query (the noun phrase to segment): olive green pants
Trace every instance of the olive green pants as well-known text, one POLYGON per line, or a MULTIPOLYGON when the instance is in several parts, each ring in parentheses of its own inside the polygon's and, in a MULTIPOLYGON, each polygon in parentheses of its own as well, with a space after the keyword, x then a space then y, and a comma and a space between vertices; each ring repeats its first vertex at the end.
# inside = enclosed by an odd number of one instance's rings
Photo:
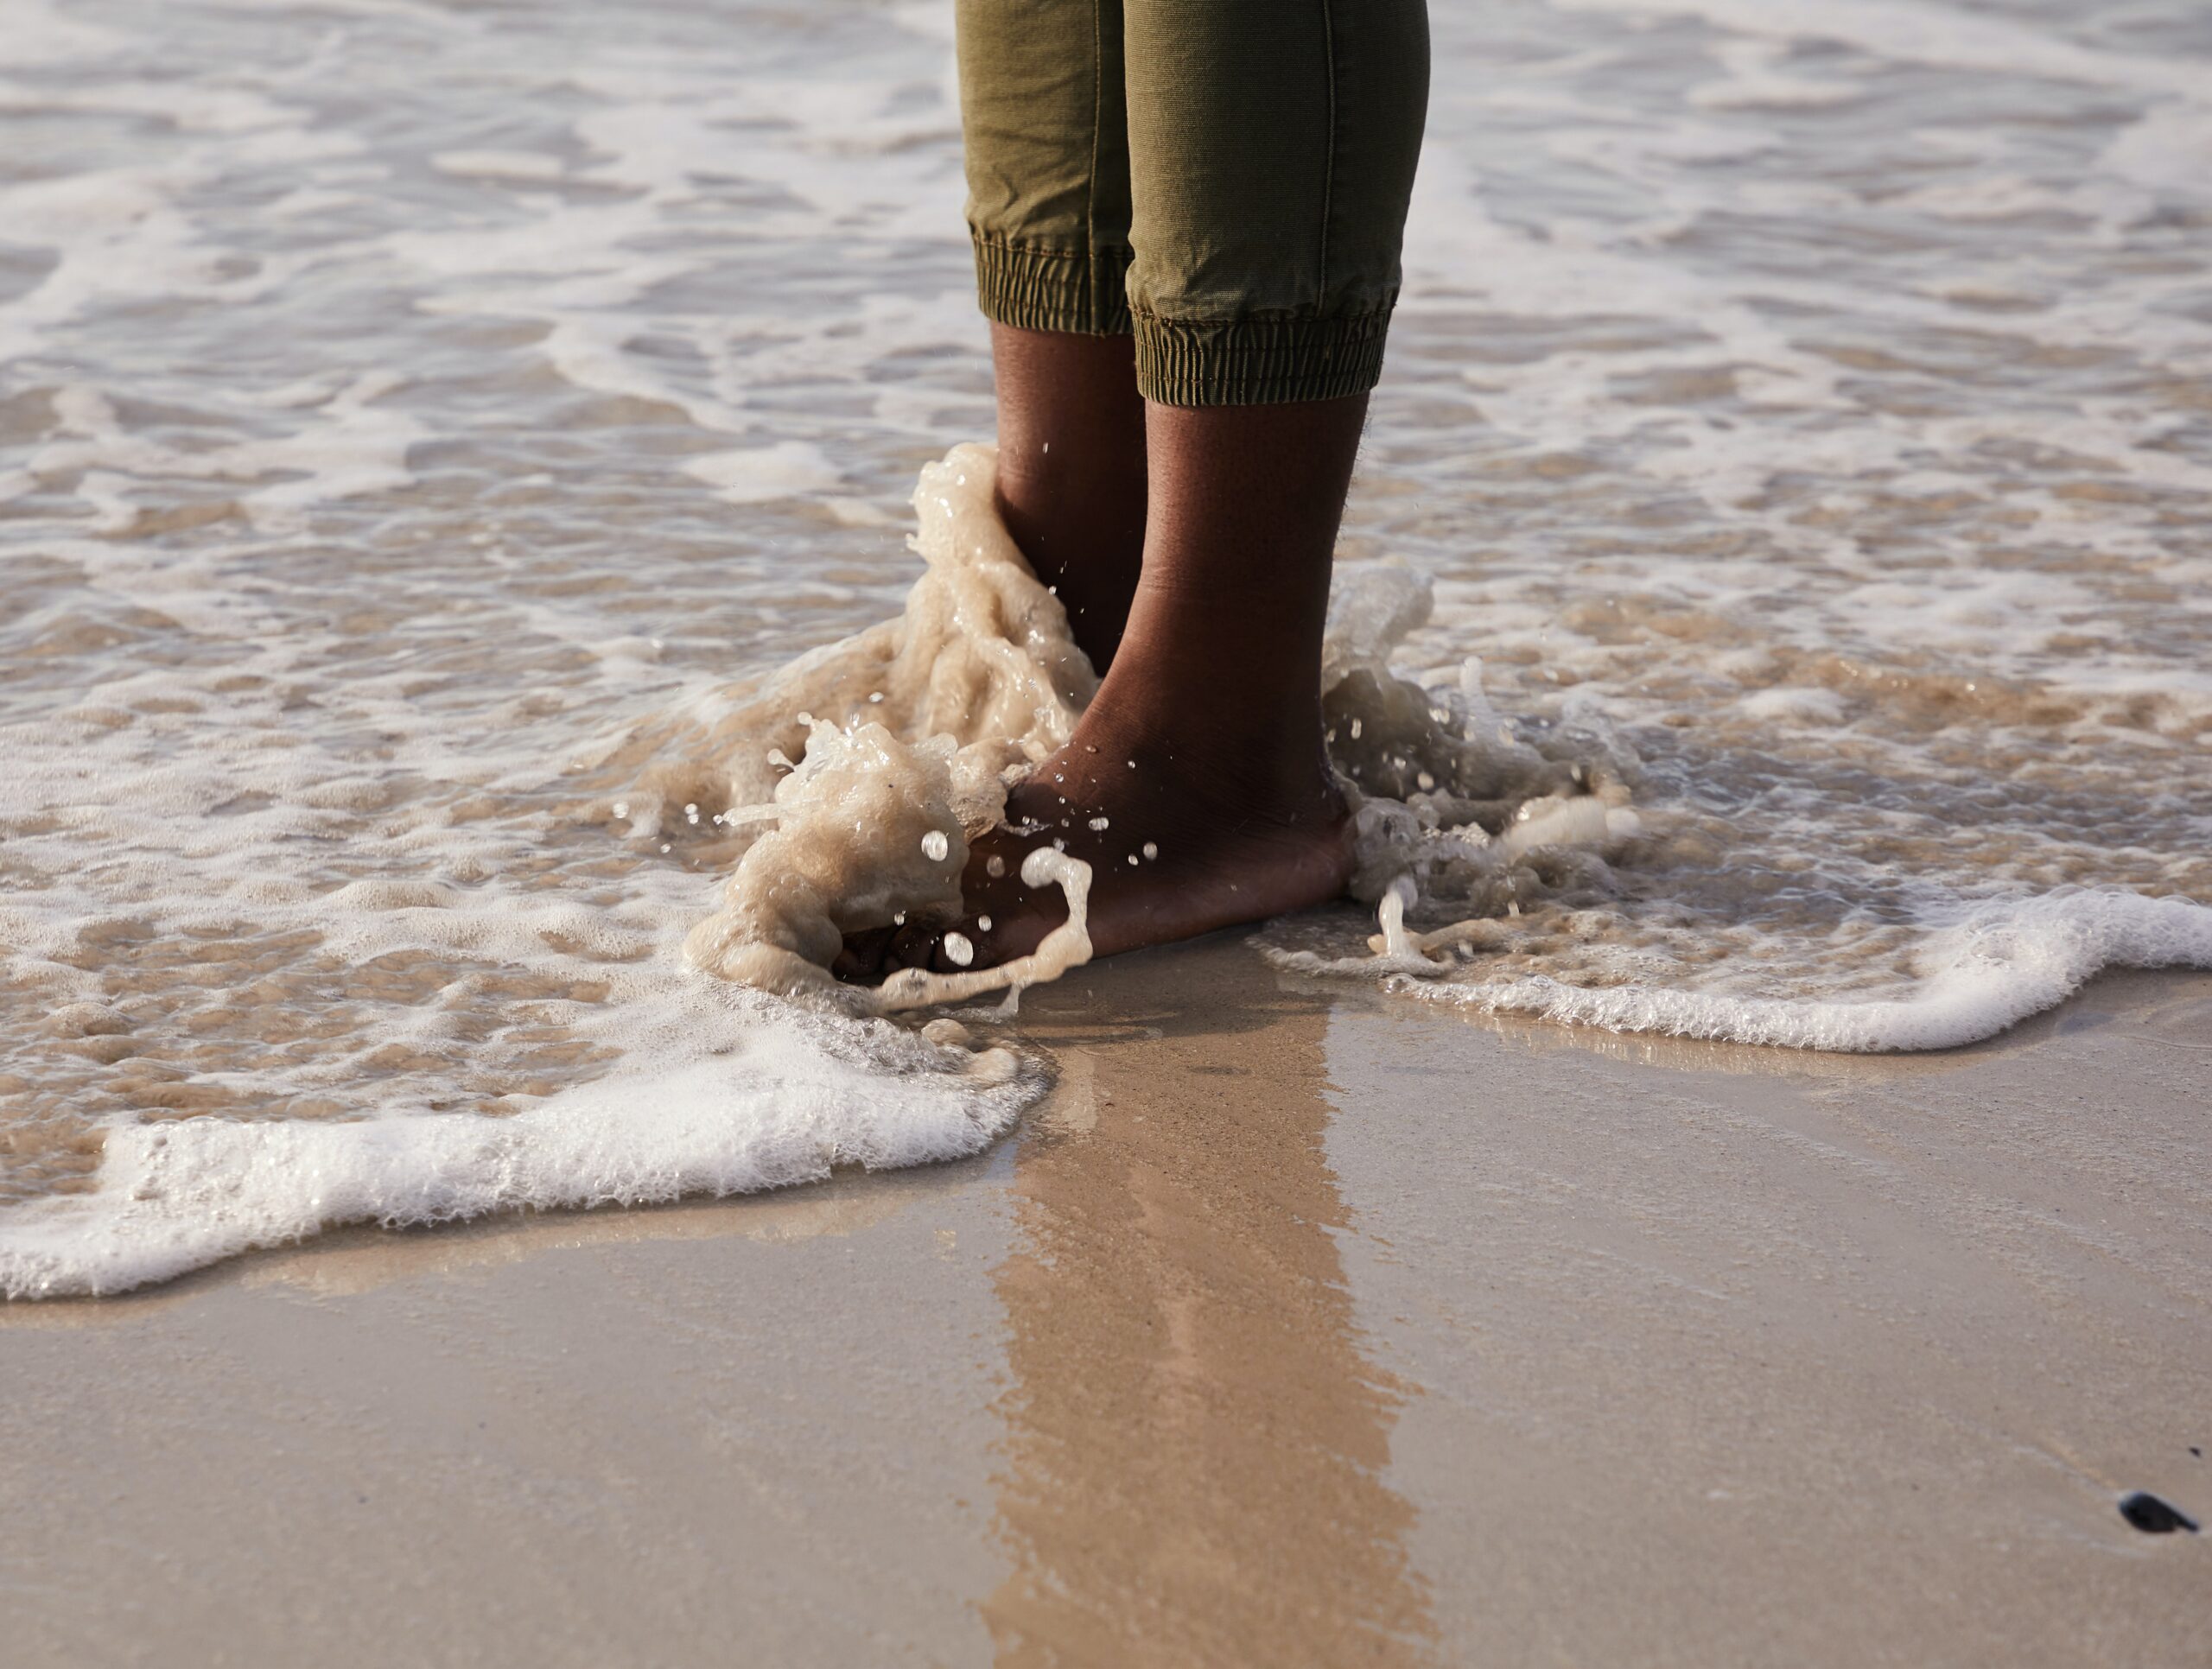
POLYGON ((1262 403, 1345 397, 1374 386, 1400 282, 1399 252, 1425 116, 1429 60, 1425 0, 957 0, 958 54, 970 223, 983 313, 1008 327, 1089 333, 1135 333, 1139 387, 1147 399, 1178 406, 1262 403))

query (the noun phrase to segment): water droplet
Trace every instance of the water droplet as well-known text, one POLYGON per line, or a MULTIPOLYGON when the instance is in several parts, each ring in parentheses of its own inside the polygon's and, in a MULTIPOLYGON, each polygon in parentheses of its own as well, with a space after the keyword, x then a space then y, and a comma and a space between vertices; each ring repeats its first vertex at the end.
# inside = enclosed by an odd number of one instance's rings
POLYGON ((906 912, 903 910, 895 913, 893 918, 893 924, 897 926, 903 926, 906 920, 906 912))
POLYGON ((1127 861, 1131 867, 1138 866, 1140 860, 1136 854, 1128 854, 1127 861))
POLYGON ((1141 850, 1143 858, 1148 861, 1156 860, 1158 854, 1158 847, 1155 842, 1147 841, 1143 844, 1141 850))
POLYGON ((978 917, 978 923, 979 930, 988 932, 991 930, 993 923, 993 919, 989 915, 986 914, 978 917))
POLYGON ((950 845, 946 835, 940 830, 931 829, 924 834, 920 842, 922 850, 926 857, 933 862, 944 860, 948 855, 950 845))
POLYGON ((960 933, 954 931, 946 934, 943 942, 943 946, 946 957, 957 966, 966 968, 974 961, 975 952, 971 942, 960 933))
POLYGON ((1361 738, 1364 722, 1360 719, 1354 718, 1350 725, 1350 737, 1356 740, 1361 738))
POLYGON ((1095 832, 1103 832, 1109 827, 1109 819, 1106 816, 1101 815, 1089 819, 1088 827, 1095 832))
POLYGON ((1432 774, 1426 771, 1418 772, 1416 779, 1419 789, 1425 792, 1433 790, 1436 785, 1435 779, 1432 774))
POLYGON ((986 872, 988 876, 995 879, 1001 877, 1006 873, 1005 860, 995 854, 987 859, 986 872))
POLYGON ((659 850, 664 854, 671 852, 671 847, 670 843, 664 842, 661 844, 659 850))
POLYGON ((884 693, 880 691, 876 691, 870 694, 868 700, 871 704, 880 704, 885 699, 884 693))
POLYGON ((630 813, 630 809, 627 803, 619 802, 614 803, 612 809, 613 816, 619 819, 628 819, 630 813))

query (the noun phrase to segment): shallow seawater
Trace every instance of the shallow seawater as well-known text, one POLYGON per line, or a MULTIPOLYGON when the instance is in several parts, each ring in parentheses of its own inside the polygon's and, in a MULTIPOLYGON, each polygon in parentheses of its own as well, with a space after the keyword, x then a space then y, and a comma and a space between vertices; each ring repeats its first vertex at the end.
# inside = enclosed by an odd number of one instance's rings
MULTIPOLYGON (((915 574, 907 502, 920 466, 990 428, 989 380, 964 243, 945 5, 448 7, 405 0, 7 0, 0 96, 0 1285, 12 1291, 120 1286, 323 1222, 747 1188, 976 1150, 1039 1093, 1035 1063, 1006 1079, 893 1023, 813 1015, 685 970, 680 945, 712 910, 729 855, 678 817, 617 818, 607 747, 896 613, 915 574)), ((1377 836, 1367 892, 1412 874, 1411 927, 1484 923, 1447 968, 1378 961, 1342 912, 1267 929, 1267 953, 1439 999, 1635 1028, 1853 1049, 1936 1046, 1989 1034, 2111 962, 2212 961, 2212 22, 2191 0, 2109 8, 1792 0, 1436 1, 1438 72, 1398 325, 1341 550, 1347 582, 1398 563, 1433 587, 1433 612, 1391 657, 1480 766, 1538 758, 1625 797, 1635 832, 1512 854, 1424 824, 1419 759, 1339 743, 1357 779, 1411 808, 1377 836)))

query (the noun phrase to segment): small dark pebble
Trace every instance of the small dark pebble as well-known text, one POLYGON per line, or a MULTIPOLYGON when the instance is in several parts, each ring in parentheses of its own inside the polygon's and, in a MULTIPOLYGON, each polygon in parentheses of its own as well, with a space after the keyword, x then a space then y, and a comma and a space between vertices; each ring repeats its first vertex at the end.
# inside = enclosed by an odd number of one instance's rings
POLYGON ((2179 1509, 2157 1496, 2143 1491, 2133 1491, 2121 1498, 2118 1505, 2121 1515, 2134 1527, 2147 1533, 2170 1533, 2177 1531, 2198 1532, 2198 1523, 2179 1509))

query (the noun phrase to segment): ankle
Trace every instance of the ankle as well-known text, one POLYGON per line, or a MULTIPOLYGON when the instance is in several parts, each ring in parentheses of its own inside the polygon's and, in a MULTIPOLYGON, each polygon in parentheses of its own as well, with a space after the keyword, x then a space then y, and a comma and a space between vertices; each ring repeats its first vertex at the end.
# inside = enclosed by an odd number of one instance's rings
POLYGON ((1074 639, 1101 674, 1110 664, 1122 638, 1141 572, 1144 522, 1143 482, 1118 487, 1094 479, 1016 479, 1000 482, 995 499, 1001 521, 1036 576, 1061 600, 1074 639))
POLYGON ((1086 714, 1063 757, 1075 765, 1070 781, 1100 794, 1116 795, 1126 787, 1156 788, 1164 783, 1179 797, 1238 812, 1298 813, 1341 803, 1325 752, 1319 702, 1308 691, 1302 703, 1295 692, 1259 696, 1243 689, 1230 700, 1173 678, 1151 677, 1133 640, 1086 714))

